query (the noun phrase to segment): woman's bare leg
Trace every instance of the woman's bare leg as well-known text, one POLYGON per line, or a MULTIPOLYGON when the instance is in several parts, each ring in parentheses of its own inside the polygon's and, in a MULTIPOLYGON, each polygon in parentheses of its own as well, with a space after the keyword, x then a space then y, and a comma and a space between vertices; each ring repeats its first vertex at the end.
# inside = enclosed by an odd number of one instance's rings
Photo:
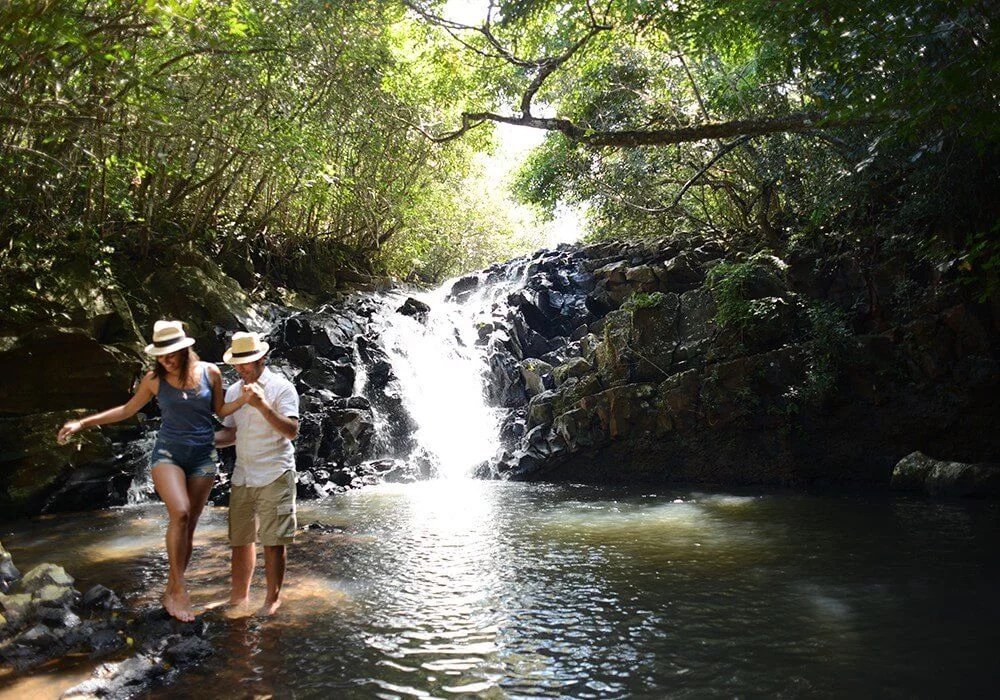
POLYGON ((186 552, 187 556, 184 562, 184 572, 187 569, 193 549, 193 537, 197 524, 214 484, 215 477, 192 477, 187 479, 186 487, 190 505, 190 515, 187 532, 187 545, 186 552))
POLYGON ((166 462, 155 464, 152 470, 153 481, 157 493, 168 509, 169 520, 166 535, 166 544, 169 566, 169 574, 166 589, 162 601, 164 607, 170 615, 183 622, 189 622, 194 620, 184 576, 185 567, 190 555, 188 540, 188 531, 191 520, 191 504, 187 489, 185 474, 180 467, 166 462))

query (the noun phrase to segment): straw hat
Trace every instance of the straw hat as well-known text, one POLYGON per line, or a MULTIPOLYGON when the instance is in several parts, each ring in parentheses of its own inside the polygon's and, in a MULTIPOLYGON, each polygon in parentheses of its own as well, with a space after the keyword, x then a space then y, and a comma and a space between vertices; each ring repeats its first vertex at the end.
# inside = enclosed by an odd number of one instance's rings
POLYGON ((234 365, 252 362, 262 358, 269 350, 269 344, 261 340, 258 333, 252 332, 235 332, 232 338, 231 347, 224 353, 223 360, 226 364, 234 365))
POLYGON ((152 343, 145 347, 145 353, 152 356, 158 356, 165 355, 190 346, 196 343, 194 339, 186 336, 182 323, 178 321, 159 320, 154 325, 152 343))

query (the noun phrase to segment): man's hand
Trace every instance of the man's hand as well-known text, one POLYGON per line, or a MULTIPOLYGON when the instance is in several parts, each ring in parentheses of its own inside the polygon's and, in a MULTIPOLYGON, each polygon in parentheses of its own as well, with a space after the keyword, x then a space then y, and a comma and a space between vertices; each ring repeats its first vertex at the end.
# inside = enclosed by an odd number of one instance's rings
POLYGON ((265 404, 263 388, 256 384, 245 384, 242 388, 243 396, 244 400, 250 405, 258 409, 262 408, 265 404))

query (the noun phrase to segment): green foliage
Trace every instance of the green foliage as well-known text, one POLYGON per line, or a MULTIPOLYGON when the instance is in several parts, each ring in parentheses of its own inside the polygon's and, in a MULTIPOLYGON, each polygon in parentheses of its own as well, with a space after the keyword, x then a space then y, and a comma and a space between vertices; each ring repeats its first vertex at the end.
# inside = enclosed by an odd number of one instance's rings
POLYGON ((806 308, 810 326, 809 331, 808 356, 805 378, 802 384, 788 389, 784 395, 786 411, 796 412, 808 407, 817 407, 833 395, 846 362, 852 336, 848 326, 847 317, 841 309, 829 303, 816 302, 806 308))
POLYGON ((463 177, 443 177, 428 189, 424 197, 408 210, 403 222, 404 232, 388 245, 385 252, 385 268, 388 273, 413 282, 436 283, 469 270, 479 268, 541 246, 543 242, 515 203, 492 195, 487 182, 489 175, 484 171, 475 169, 463 177))
POLYGON ((665 294, 658 292, 649 293, 637 292, 630 295, 623 303, 621 308, 633 312, 636 310, 653 308, 662 303, 665 298, 665 294))
POLYGON ((966 243, 967 254, 962 259, 961 268, 967 274, 961 279, 973 287, 979 301, 984 302, 990 299, 1000 299, 1000 221, 989 232, 982 231, 968 235, 966 243))
MULTIPOLYGON (((261 275, 291 287, 313 285, 321 265, 369 270, 385 266, 390 244, 399 239, 421 240, 427 232, 412 223, 461 206, 463 192, 453 184, 467 173, 470 155, 489 146, 490 133, 443 146, 432 145, 410 123, 455 118, 454 97, 479 90, 461 63, 395 0, 360 2, 233 0, 56 0, 44 3, 17 0, 0 5, 0 295, 15 316, 43 312, 35 290, 60 284, 62 261, 73 259, 108 272, 115 260, 126 275, 130 259, 167 264, 189 247, 227 261, 250 261, 244 284, 253 286, 261 275)), ((482 206, 437 229, 445 248, 462 245, 469 229, 485 229, 476 215, 494 215, 482 206)), ((490 257, 483 247, 465 262, 490 257)))
MULTIPOLYGON (((660 148, 587 150, 570 146, 562 137, 550 137, 525 165, 517 183, 519 196, 552 211, 560 200, 587 204, 591 237, 656 236, 677 232, 701 231, 745 251, 768 249, 783 256, 794 248, 814 256, 850 254, 862 269, 883 253, 907 252, 935 264, 954 259, 964 261, 963 274, 980 297, 995 295, 996 226, 1000 216, 998 138, 995 101, 1000 85, 997 12, 991 4, 961 1, 886 0, 776 3, 768 0, 686 0, 674 3, 632 0, 606 5, 510 0, 501 4, 497 35, 526 55, 556 55, 588 29, 593 9, 599 22, 610 26, 546 82, 538 97, 558 115, 589 129, 671 129, 697 123, 776 117, 806 110, 820 110, 833 119, 858 119, 852 127, 760 136, 735 143, 709 140, 660 148), (552 8, 558 8, 560 22, 550 22, 552 8)), ((516 98, 496 109, 517 112, 516 98)))
POLYGON ((753 336, 758 326, 771 320, 774 316, 777 306, 784 303, 782 299, 772 296, 757 297, 753 293, 753 282, 763 274, 779 272, 771 270, 778 264, 769 256, 758 254, 740 262, 721 262, 710 270, 708 283, 716 303, 716 313, 715 320, 719 327, 734 331, 740 339, 746 339, 753 336))

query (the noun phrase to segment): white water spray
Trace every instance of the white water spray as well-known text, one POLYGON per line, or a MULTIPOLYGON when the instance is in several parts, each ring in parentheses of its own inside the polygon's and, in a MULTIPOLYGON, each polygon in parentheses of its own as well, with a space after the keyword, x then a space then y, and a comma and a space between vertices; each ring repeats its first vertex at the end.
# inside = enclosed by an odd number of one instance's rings
POLYGON ((468 477, 474 468, 494 455, 499 447, 498 432, 500 413, 487 405, 484 397, 485 363, 482 348, 476 345, 479 324, 491 321, 497 304, 504 304, 507 294, 524 284, 520 279, 490 285, 483 285, 462 304, 445 299, 450 282, 435 291, 413 295, 431 308, 424 322, 395 312, 405 298, 401 295, 388 298, 385 310, 376 321, 383 348, 389 356, 402 389, 404 405, 417 424, 416 443, 435 463, 442 478, 468 477))

